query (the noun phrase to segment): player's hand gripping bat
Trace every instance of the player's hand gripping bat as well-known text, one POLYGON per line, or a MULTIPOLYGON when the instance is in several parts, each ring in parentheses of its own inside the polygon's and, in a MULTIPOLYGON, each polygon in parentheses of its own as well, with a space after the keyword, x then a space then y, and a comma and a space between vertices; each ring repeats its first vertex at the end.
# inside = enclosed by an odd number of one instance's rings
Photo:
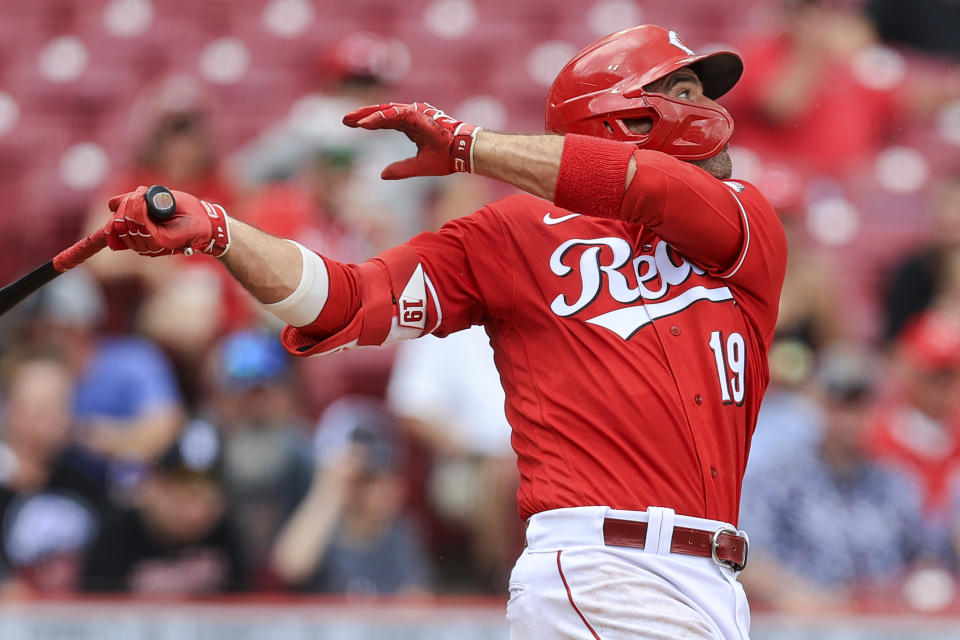
MULTIPOLYGON (((49 261, 8 285, 0 289, 0 315, 4 314, 29 295, 63 273, 75 267, 107 246, 106 232, 101 228, 58 254, 49 261)), ((167 221, 175 214, 176 203, 171 191, 161 185, 155 185, 146 190, 145 195, 149 217, 153 222, 160 223, 167 221)))

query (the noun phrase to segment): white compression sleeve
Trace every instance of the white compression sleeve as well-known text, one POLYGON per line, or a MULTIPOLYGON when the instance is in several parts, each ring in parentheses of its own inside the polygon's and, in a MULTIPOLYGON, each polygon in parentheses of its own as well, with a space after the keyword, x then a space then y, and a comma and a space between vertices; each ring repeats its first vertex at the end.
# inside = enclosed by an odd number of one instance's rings
POLYGON ((324 307, 327 300, 329 288, 329 276, 324 261, 320 256, 294 241, 287 240, 299 248, 302 260, 302 273, 300 282, 296 289, 285 299, 274 303, 262 304, 263 308, 293 327, 300 327, 308 325, 316 319, 324 307))

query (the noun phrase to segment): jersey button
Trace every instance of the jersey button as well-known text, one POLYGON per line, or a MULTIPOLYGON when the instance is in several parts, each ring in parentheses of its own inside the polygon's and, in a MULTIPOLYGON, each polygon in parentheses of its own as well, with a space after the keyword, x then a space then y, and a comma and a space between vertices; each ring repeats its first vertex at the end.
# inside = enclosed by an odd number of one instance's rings
POLYGON ((700 394, 696 394, 694 398, 695 402, 695 403, 699 405, 703 403, 703 396, 700 394))
POLYGON ((642 247, 642 251, 648 251, 652 250, 653 246, 650 244, 644 244, 642 247))
POLYGON ((715 467, 711 466, 711 476, 714 478, 716 478, 718 474, 718 472, 715 467))
POLYGON ((675 325, 670 328, 670 333, 674 336, 679 336, 681 333, 681 329, 677 326, 675 325))

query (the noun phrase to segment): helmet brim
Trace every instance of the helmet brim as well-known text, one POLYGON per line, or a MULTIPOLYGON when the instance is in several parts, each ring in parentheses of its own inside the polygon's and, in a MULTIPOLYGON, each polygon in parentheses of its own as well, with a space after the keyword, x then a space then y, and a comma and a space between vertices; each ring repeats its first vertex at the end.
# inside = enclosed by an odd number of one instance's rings
POLYGON ((717 52, 697 57, 687 65, 694 69, 701 81, 704 95, 711 99, 717 99, 727 93, 739 80, 742 75, 744 68, 743 62, 737 54, 730 52, 717 52))

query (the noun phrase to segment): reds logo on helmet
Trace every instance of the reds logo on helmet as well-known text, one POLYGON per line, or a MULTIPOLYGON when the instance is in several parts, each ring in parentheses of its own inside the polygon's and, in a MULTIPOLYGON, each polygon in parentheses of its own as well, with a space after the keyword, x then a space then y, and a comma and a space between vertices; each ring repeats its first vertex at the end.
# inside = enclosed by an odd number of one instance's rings
POLYGON ((635 143, 642 148, 662 151, 683 160, 698 160, 714 156, 728 143, 733 131, 733 122, 726 110, 692 103, 646 92, 644 87, 684 67, 692 67, 701 80, 705 95, 712 99, 719 98, 735 85, 743 71, 742 60, 735 54, 726 51, 697 56, 675 32, 656 25, 641 25, 606 36, 583 50, 564 66, 551 86, 546 107, 546 131, 560 134, 574 133, 635 143), (654 123, 650 131, 642 134, 631 132, 622 120, 648 118, 654 123))

